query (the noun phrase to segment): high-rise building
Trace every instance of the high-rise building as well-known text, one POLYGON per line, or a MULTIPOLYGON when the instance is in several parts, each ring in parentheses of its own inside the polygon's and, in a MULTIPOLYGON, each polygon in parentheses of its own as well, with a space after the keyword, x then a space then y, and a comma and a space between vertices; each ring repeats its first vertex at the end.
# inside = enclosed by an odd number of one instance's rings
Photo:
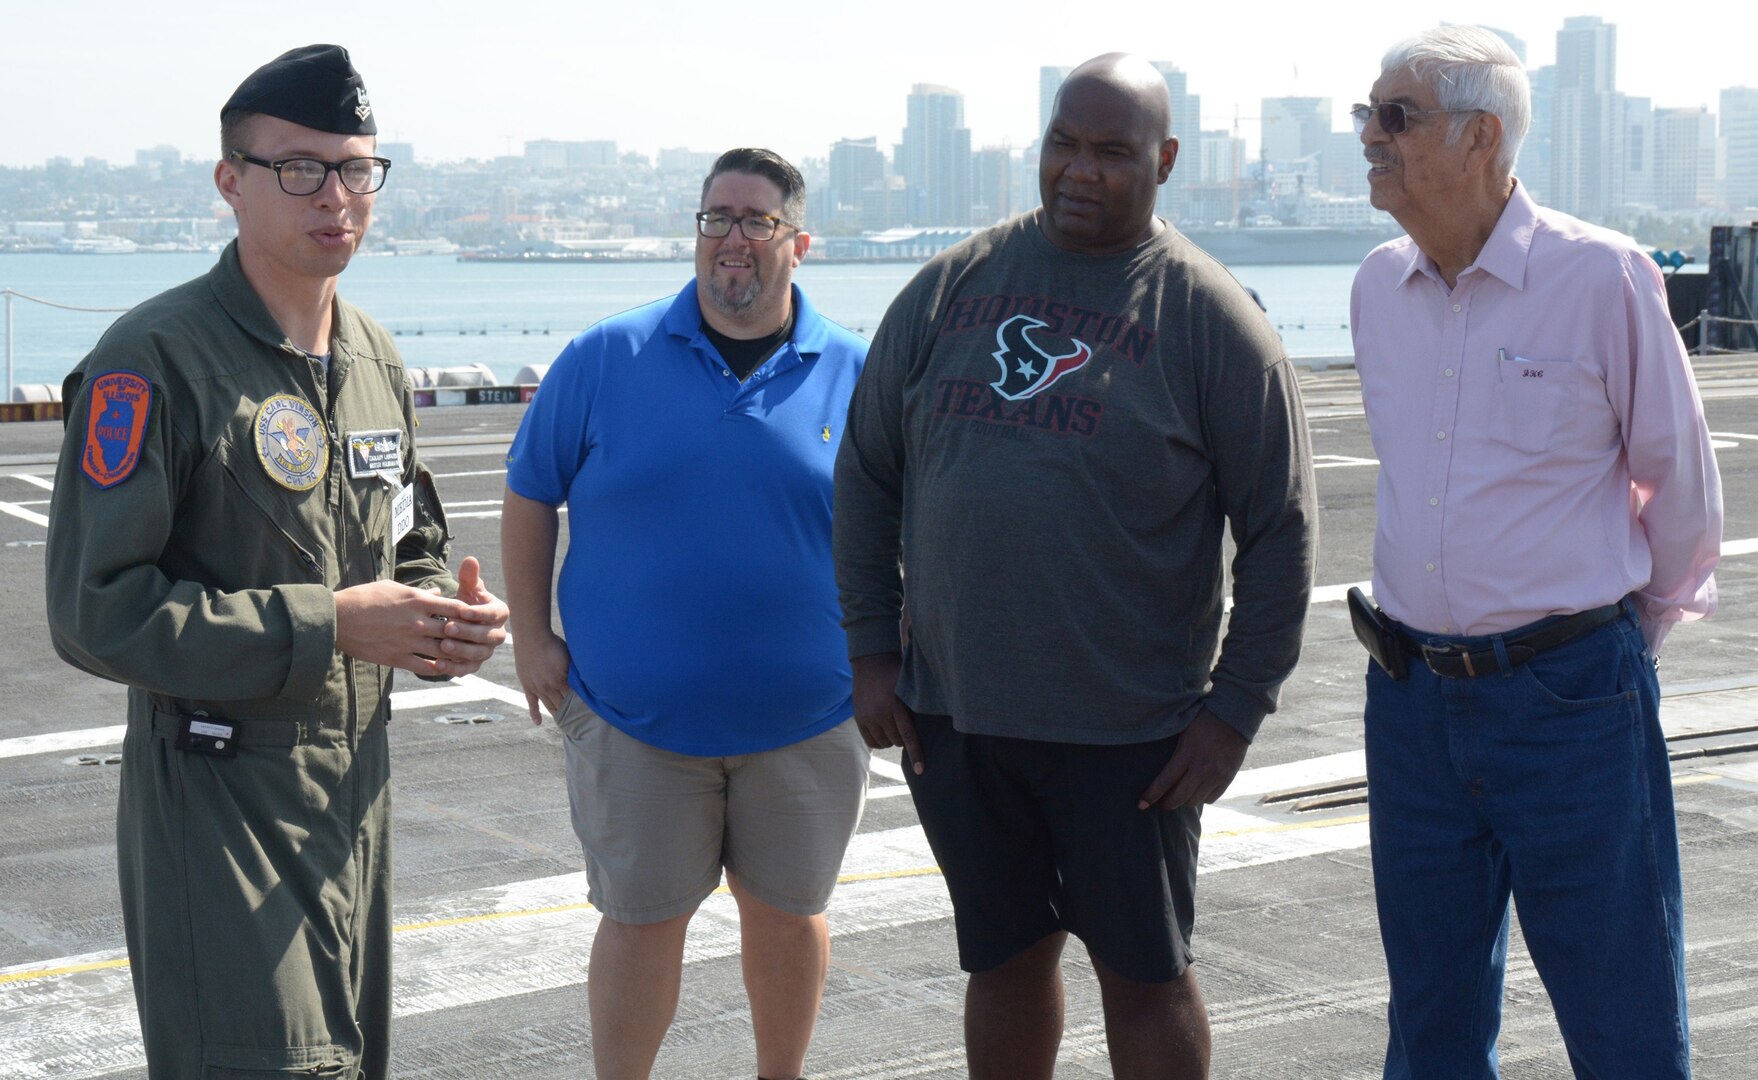
POLYGON ((971 224, 971 132, 964 126, 963 95, 952 88, 930 84, 916 84, 908 97, 907 120, 897 158, 898 171, 905 180, 908 223, 922 226, 971 224))
POLYGON ((1010 217, 1018 210, 1013 201, 1018 160, 1011 147, 984 147, 975 152, 972 159, 973 193, 972 224, 990 224, 1010 217))
POLYGON ((878 146, 876 136, 857 139, 840 139, 830 150, 828 166, 828 182, 819 212, 825 220, 860 218, 863 193, 869 186, 883 179, 886 173, 884 152, 878 146))
POLYGON ((1226 129, 1197 132, 1193 137, 1181 139, 1180 159, 1184 157, 1186 147, 1194 145, 1200 148, 1198 167, 1184 176, 1185 185, 1181 193, 1184 204, 1180 221, 1187 224, 1203 225, 1235 221, 1238 216, 1239 193, 1246 168, 1244 141, 1226 129))
POLYGON ((393 163, 393 167, 407 168, 415 164, 415 154, 412 143, 402 142, 393 142, 379 141, 376 146, 376 154, 389 160, 393 163))
POLYGON ((1184 191, 1202 175, 1202 145, 1200 119, 1200 96, 1189 93, 1188 74, 1170 62, 1152 61, 1153 65, 1166 82, 1171 102, 1171 134, 1181 140, 1173 172, 1161 187, 1156 202, 1156 213, 1175 222, 1183 218, 1187 209, 1184 191))
POLYGON ((1712 206, 1715 198, 1716 129, 1714 116, 1703 106, 1654 109, 1654 126, 1657 149, 1655 175, 1656 203, 1661 210, 1693 210, 1712 206))
POLYGON ((1199 167, 1195 172, 1194 184, 1229 186, 1245 174, 1245 141, 1225 129, 1199 131, 1192 140, 1200 148, 1199 167))
POLYGON ((1360 136, 1351 129, 1331 132, 1328 136, 1321 156, 1318 183, 1321 190, 1337 195, 1351 197, 1368 195, 1367 164, 1360 136))
POLYGON ((1644 97, 1625 97, 1624 102, 1623 149, 1619 164, 1623 174, 1621 185, 1623 206, 1636 208, 1654 208, 1657 204, 1656 177, 1656 115, 1651 99, 1644 97))
POLYGON ((1622 201, 1623 168, 1617 167, 1623 158, 1624 104, 1617 93, 1615 76, 1616 28, 1597 16, 1567 17, 1557 35, 1556 86, 1552 119, 1551 201, 1558 209, 1591 220, 1604 220, 1622 201))
POLYGON ((1330 98, 1294 97, 1262 98, 1260 114, 1262 123, 1261 158, 1277 166, 1282 167, 1318 157, 1328 144, 1331 131, 1332 102, 1330 98))
POLYGON ((1725 192, 1723 198, 1724 204, 1737 212, 1758 207, 1758 88, 1734 87, 1721 90, 1720 98, 1720 136, 1725 149, 1725 192))
POLYGON ((860 198, 860 226, 865 231, 880 231, 902 226, 905 222, 906 186, 902 176, 886 175, 868 185, 862 192, 860 198))
POLYGON ((1054 99, 1062 83, 1073 70, 1072 66, 1045 66, 1040 68, 1039 85, 1040 116, 1038 130, 1040 137, 1047 128, 1054 108, 1054 99))
POLYGON ((1519 152, 1515 172, 1532 197, 1541 204, 1554 205, 1552 175, 1552 144, 1556 78, 1556 66, 1549 65, 1528 71, 1531 101, 1531 125, 1519 152))
POLYGON ((1597 92, 1610 92, 1616 90, 1616 27, 1598 16, 1565 17, 1563 28, 1558 31, 1556 47, 1559 89, 1582 89, 1597 92))

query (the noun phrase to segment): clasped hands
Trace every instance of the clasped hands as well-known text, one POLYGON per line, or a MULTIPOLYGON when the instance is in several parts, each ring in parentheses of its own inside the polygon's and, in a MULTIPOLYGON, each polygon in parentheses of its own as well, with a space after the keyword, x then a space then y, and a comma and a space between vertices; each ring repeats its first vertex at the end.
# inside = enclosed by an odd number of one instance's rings
POLYGON ((460 564, 456 599, 388 580, 346 588, 336 592, 336 651, 362 661, 403 669, 422 677, 445 678, 474 673, 506 639, 507 604, 482 587, 479 562, 473 557, 465 557, 460 564))

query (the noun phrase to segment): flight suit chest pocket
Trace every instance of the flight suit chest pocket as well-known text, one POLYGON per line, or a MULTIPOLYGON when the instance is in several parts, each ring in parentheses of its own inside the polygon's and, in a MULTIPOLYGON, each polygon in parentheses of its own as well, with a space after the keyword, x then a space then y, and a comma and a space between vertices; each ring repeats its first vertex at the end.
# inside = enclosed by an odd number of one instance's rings
POLYGON ((1492 438, 1522 452, 1533 453, 1546 451, 1558 445, 1567 435, 1574 418, 1578 397, 1579 370, 1573 359, 1539 359, 1507 354, 1497 359, 1496 410, 1489 432, 1492 438))
POLYGON ((222 555, 240 579, 233 587, 256 587, 269 582, 326 582, 326 546, 321 539, 327 519, 323 483, 306 492, 278 490, 251 448, 222 438, 206 466, 208 477, 186 501, 180 515, 182 525, 198 523, 211 551, 222 555))

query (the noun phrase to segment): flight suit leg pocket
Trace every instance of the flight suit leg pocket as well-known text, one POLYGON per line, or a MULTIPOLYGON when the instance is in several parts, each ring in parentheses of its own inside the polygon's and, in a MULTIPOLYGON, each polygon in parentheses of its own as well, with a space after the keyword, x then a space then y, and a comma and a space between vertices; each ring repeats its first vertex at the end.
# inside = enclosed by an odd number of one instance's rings
POLYGON ((276 1077, 351 1078, 357 1074, 357 1065, 352 1054, 334 1044, 309 1046, 269 1047, 210 1046, 203 1054, 202 1080, 272 1080, 276 1077))

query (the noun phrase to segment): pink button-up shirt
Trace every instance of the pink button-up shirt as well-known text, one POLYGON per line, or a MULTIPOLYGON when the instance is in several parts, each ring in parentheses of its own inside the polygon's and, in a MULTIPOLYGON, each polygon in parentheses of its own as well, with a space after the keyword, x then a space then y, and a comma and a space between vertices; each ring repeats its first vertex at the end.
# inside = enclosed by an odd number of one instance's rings
POLYGON ((1351 308, 1355 353, 1372 440, 1380 463, 1373 585, 1376 602, 1391 616, 1421 631, 1472 635, 1502 632, 1546 616, 1593 609, 1636 591, 1646 640, 1655 653, 1672 623, 1709 615, 1716 607, 1714 580, 1722 529, 1721 489, 1702 405, 1682 343, 1670 319, 1659 269, 1627 238, 1542 207, 1517 185, 1487 244, 1450 290, 1432 260, 1406 236, 1370 253, 1354 280, 1351 308))

